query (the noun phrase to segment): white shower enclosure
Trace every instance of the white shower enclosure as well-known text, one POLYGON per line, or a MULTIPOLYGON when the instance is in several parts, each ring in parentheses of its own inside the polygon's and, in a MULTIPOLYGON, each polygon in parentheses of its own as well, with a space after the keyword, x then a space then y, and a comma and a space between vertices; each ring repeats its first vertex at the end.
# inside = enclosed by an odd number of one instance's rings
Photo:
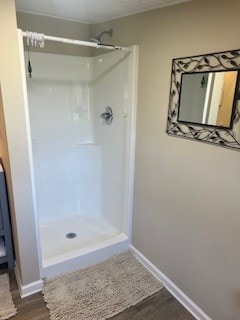
POLYGON ((30 124, 33 176, 33 185, 37 226, 39 237, 42 277, 49 277, 89 265, 129 248, 131 235, 131 212, 134 158, 136 103, 136 87, 138 50, 137 46, 132 46, 130 52, 114 51, 91 57, 70 56, 37 52, 29 52, 32 68, 32 79, 27 76, 28 54, 25 52, 29 120, 30 124), (113 122, 108 125, 101 115, 108 106, 113 110, 113 122))

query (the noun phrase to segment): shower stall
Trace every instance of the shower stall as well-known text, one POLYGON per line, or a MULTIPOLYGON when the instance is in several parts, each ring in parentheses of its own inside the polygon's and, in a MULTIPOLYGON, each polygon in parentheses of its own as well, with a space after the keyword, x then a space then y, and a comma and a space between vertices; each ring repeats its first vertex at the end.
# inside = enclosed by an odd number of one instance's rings
POLYGON ((28 74, 28 52, 24 52, 27 87, 28 105, 27 111, 30 128, 29 146, 32 153, 32 183, 35 205, 36 227, 38 231, 39 255, 42 262, 42 277, 50 277, 95 263, 112 255, 129 248, 131 236, 131 211, 134 159, 136 103, 136 87, 138 50, 137 46, 132 46, 129 51, 113 51, 91 57, 71 56, 38 52, 29 52, 32 70, 31 78, 28 74))

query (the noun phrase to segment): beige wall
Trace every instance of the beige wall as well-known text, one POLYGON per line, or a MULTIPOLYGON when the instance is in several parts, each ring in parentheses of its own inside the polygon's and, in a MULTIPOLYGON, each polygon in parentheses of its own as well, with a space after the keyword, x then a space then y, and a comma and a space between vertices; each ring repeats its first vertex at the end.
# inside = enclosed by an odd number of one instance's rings
POLYGON ((13 233, 14 239, 16 256, 16 260, 19 261, 19 250, 16 233, 16 226, 15 211, 13 197, 12 181, 11 177, 10 166, 10 162, 8 149, 7 140, 6 129, 4 115, 4 109, 2 96, 1 87, 0 88, 0 157, 1 157, 5 172, 7 186, 9 202, 9 207, 12 214, 11 213, 12 226, 14 230, 14 235, 13 233))
POLYGON ((240 0, 195 0, 191 2, 140 14, 93 26, 92 35, 104 29, 113 28, 113 37, 110 42, 122 45, 139 44, 140 48, 136 159, 136 168, 134 202, 133 245, 148 258, 214 320, 240 320, 240 256, 239 252, 240 234, 240 199, 239 192, 240 170, 240 152, 230 150, 210 145, 168 136, 165 132, 166 128, 170 82, 171 62, 173 58, 240 48, 239 27, 240 0))
POLYGON ((0 80, 2 96, 0 110, 2 113, 0 119, 1 141, 1 155, 3 159, 6 170, 11 212, 17 266, 19 270, 21 279, 19 279, 24 286, 32 282, 39 280, 39 268, 33 208, 32 191, 30 180, 29 153, 27 142, 27 134, 25 113, 24 108, 23 85, 21 75, 18 49, 15 7, 13 0, 0 0, 0 39, 1 43, 0 58, 0 80), (7 152, 6 139, 8 144, 9 159, 7 152), (5 132, 3 119, 5 120, 6 130, 5 132))

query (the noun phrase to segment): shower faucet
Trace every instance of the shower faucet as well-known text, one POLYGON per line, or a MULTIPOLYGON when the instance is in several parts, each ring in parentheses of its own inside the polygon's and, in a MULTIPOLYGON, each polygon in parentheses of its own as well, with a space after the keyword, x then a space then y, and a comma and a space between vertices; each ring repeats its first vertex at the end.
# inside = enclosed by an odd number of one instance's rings
POLYGON ((112 123, 113 119, 113 115, 112 108, 109 106, 108 105, 105 109, 105 111, 99 116, 104 119, 105 123, 109 125, 112 123))

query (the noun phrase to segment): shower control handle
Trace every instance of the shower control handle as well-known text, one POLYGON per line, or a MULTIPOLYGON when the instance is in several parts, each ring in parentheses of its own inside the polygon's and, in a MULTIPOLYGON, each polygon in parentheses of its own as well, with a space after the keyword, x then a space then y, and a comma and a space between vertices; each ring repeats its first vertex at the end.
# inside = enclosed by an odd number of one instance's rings
POLYGON ((104 111, 100 116, 102 118, 103 118, 106 124, 111 124, 113 120, 113 113, 111 107, 107 106, 104 111))

